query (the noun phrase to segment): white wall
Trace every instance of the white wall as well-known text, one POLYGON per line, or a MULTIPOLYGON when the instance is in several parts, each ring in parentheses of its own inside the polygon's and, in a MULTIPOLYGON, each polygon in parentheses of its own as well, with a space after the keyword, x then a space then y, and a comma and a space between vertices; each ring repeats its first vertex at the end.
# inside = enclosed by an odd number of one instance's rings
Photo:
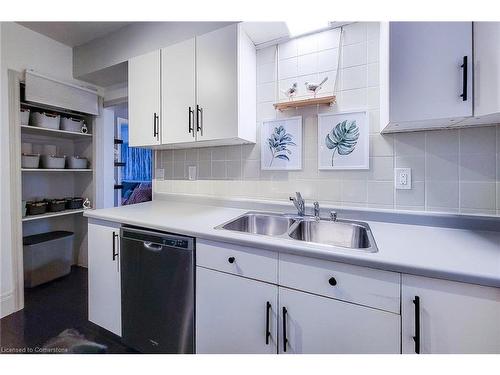
POLYGON ((92 76, 96 72, 127 61, 131 58, 175 43, 225 26, 234 22, 137 22, 122 28, 104 37, 74 48, 74 76, 78 78, 85 79, 85 75, 92 76))
POLYGON ((1 48, 0 80, 1 84, 0 89, 1 107, 0 116, 0 138, 1 146, 0 150, 1 192, 0 202, 1 206, 0 212, 1 250, 0 266, 1 280, 0 292, 1 308, 1 317, 12 312, 12 300, 11 296, 14 289, 11 252, 12 248, 11 227, 10 189, 18 187, 10 185, 9 129, 8 105, 9 103, 7 74, 9 68, 20 72, 26 69, 33 69, 46 74, 65 81, 79 83, 73 79, 72 49, 71 48, 13 22, 2 22, 0 26, 1 48))
MULTIPOLYGON (((275 89, 277 80, 282 89, 297 80, 301 89, 305 79, 321 80, 328 72, 321 66, 319 54, 334 50, 332 42, 330 49, 322 50, 319 46, 326 41, 318 34, 300 39, 280 47, 279 79, 272 68, 277 64, 273 46, 257 52, 257 111, 258 129, 262 120, 276 117, 301 115, 303 119, 303 170, 293 171, 260 171, 260 144, 157 152, 157 160, 165 170, 166 181, 154 181, 155 192, 167 192, 277 200, 285 200, 297 190, 310 202, 314 200, 340 206, 461 213, 500 214, 500 126, 384 135, 379 134, 379 23, 355 23, 345 27, 341 57, 339 81, 335 89, 328 85, 322 93, 327 94, 335 91, 338 103, 331 108, 309 108, 281 113, 274 110, 272 103, 285 98, 275 89), (325 111, 345 111, 368 110, 370 123, 370 171, 317 171, 317 113, 325 111), (413 190, 394 190, 393 167, 412 167, 413 190), (198 166, 200 180, 186 181, 187 169, 190 165, 198 166)), ((331 53, 330 64, 335 57, 335 53, 331 53)))

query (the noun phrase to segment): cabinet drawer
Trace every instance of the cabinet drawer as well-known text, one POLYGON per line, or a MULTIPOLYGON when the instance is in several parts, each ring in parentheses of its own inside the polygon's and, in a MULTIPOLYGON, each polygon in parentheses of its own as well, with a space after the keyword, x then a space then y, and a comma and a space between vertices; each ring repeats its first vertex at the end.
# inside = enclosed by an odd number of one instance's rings
POLYGON ((278 278, 277 274, 278 270, 278 253, 266 250, 262 250, 225 243, 202 240, 198 240, 196 244, 196 265, 237 275, 264 281, 276 284, 278 278))
POLYGON ((279 263, 279 285, 316 294, 388 311, 400 314, 400 274, 398 273, 356 266, 287 254, 280 254, 279 263))

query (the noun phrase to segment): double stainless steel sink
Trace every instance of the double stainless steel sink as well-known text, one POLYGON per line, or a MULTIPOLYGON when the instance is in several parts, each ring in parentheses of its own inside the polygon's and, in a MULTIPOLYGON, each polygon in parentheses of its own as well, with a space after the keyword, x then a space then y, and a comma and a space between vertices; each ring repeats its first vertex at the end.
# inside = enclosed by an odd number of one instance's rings
POLYGON ((335 221, 323 219, 318 219, 314 217, 272 213, 248 212, 240 216, 216 227, 216 229, 221 229, 251 234, 285 238, 286 239, 344 248, 369 252, 378 252, 377 248, 368 224, 356 221, 340 220, 335 221))

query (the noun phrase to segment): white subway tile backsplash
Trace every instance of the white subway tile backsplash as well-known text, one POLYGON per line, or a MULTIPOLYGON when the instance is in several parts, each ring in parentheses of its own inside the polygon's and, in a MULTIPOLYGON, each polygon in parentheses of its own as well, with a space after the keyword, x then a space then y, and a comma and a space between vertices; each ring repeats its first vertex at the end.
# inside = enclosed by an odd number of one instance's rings
POLYGON ((460 154, 460 180, 463 181, 490 182, 495 182, 497 177, 496 162, 497 157, 496 154, 488 153, 490 154, 460 154))
POLYGON ((367 64, 367 47, 366 43, 358 43, 356 44, 348 45, 343 48, 342 53, 342 67, 345 68, 354 66, 365 65, 367 64))
POLYGON ((476 209, 495 210, 496 206, 496 182, 462 182, 460 185, 460 207, 467 209, 476 209))
POLYGON ((342 90, 349 90, 363 88, 367 86, 367 69, 366 65, 362 66, 347 68, 342 69, 342 87, 341 85, 342 90))
POLYGON ((257 111, 257 143, 238 146, 213 147, 185 150, 173 150, 156 151, 156 163, 165 169, 165 181, 155 181, 154 190, 159 191, 218 196, 287 200, 295 191, 301 191, 308 201, 316 200, 346 207, 366 207, 390 209, 483 214, 500 214, 500 126, 442 130, 384 135, 380 135, 378 62, 379 58, 378 25, 374 23, 355 23, 345 27, 341 66, 337 67, 339 52, 339 29, 323 32, 310 37, 298 38, 280 47, 279 77, 276 77, 276 48, 273 46, 257 51, 258 98, 257 111), (319 171, 317 164, 317 113, 358 111, 367 110, 369 114, 370 140, 370 170, 319 171), (260 166, 260 128, 263 120, 296 116, 303 116, 303 169, 299 171, 261 171, 260 166), (331 107, 311 107, 281 112, 274 110, 273 103, 277 100, 288 100, 280 91, 288 89, 295 81, 299 84, 296 99, 311 97, 311 93, 306 92, 304 82, 320 82, 326 75, 328 79, 318 96, 337 94, 337 103, 331 107), (407 167, 412 169, 412 190, 394 190, 394 167, 407 167), (198 181, 186 181, 188 165, 197 165, 198 181), (338 81, 335 88, 334 84, 338 68, 338 81))
POLYGON ((279 45, 278 50, 279 48, 279 59, 282 60, 297 56, 298 54, 297 39, 293 39, 285 43, 279 45))
POLYGON ((367 33, 367 27, 366 23, 360 22, 357 22, 344 26, 343 31, 344 31, 343 40, 343 45, 347 45, 351 44, 360 43, 366 41, 367 33))
POLYGON ((338 48, 333 48, 335 49, 324 50, 317 53, 318 60, 317 61, 317 71, 322 72, 334 70, 338 70, 338 48))
POLYGON ((298 76, 305 75, 315 74, 318 70, 318 53, 310 53, 312 54, 303 55, 298 57, 297 74, 298 76))
POLYGON ((272 46, 268 47, 265 47, 267 48, 257 50, 256 56, 257 66, 259 66, 265 64, 273 63, 275 61, 276 57, 275 58, 276 52, 276 46, 272 46))
POLYGON ((324 50, 327 49, 337 48, 339 47, 340 35, 340 30, 338 29, 335 29, 323 32, 317 34, 317 43, 318 51, 324 50))
POLYGON ((258 84, 270 82, 274 82, 276 78, 276 66, 274 62, 272 63, 264 64, 257 67, 257 82, 258 84))

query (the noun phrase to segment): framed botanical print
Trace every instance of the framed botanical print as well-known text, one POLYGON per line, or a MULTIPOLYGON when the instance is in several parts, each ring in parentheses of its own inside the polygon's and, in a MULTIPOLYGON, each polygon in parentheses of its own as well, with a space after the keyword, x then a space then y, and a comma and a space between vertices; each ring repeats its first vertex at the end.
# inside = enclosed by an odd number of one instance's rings
POLYGON ((320 170, 351 170, 369 169, 369 133, 368 114, 364 111, 359 112, 331 113, 318 114, 318 166, 320 170))
POLYGON ((302 169, 302 116, 296 116, 294 117, 273 120, 263 121, 261 131, 261 170, 298 170, 302 169))

